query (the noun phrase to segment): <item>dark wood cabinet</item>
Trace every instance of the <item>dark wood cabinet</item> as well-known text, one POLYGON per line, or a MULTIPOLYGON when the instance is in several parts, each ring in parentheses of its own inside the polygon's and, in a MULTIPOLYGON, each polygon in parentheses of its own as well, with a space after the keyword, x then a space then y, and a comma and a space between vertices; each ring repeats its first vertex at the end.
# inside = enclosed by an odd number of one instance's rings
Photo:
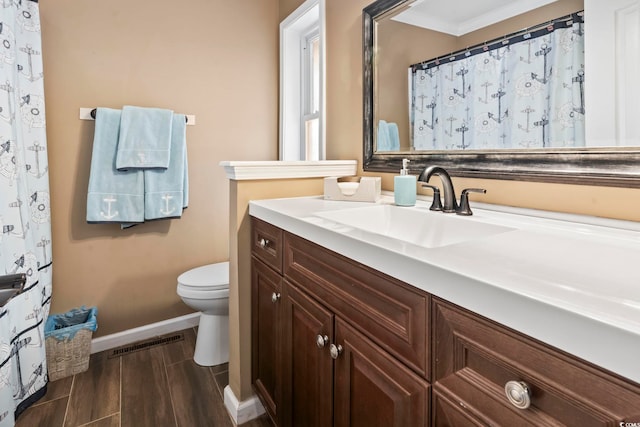
POLYGON ((282 279, 279 274, 254 257, 252 263, 252 382, 267 412, 276 424, 280 417, 281 389, 280 385, 282 352, 280 327, 282 315, 282 279))
POLYGON ((347 322, 341 319, 290 282, 286 282, 284 295, 283 374, 283 400, 280 425, 318 427, 328 426, 399 427, 428 426, 429 386, 427 382, 371 341, 347 322))
POLYGON ((283 263, 283 230, 266 222, 253 218, 252 221, 252 255, 262 261, 267 265, 280 274, 282 273, 283 263))
POLYGON ((434 332, 433 425, 438 426, 459 426, 463 419, 467 425, 550 426, 566 425, 585 426, 618 426, 624 422, 640 422, 640 387, 572 356, 445 301, 434 298, 432 311, 434 332), (511 390, 512 402, 507 396, 507 387, 511 390))
POLYGON ((282 426, 298 426, 319 427, 332 425, 333 407, 333 362, 328 353, 329 347, 334 338, 333 328, 334 314, 293 285, 287 282, 285 289, 283 328, 283 374, 281 378, 283 386, 283 408, 282 426))
POLYGON ((425 427, 429 425, 429 383, 389 354, 381 349, 364 335, 342 319, 337 318, 335 322, 336 339, 335 346, 339 349, 335 364, 334 427, 371 427, 375 426, 396 427, 425 427))
POLYGON ((640 385, 399 281, 384 274, 254 218, 254 231, 252 289, 253 378, 255 389, 275 424, 283 427, 470 426, 618 426, 622 423, 640 423, 640 385))
POLYGON ((254 219, 254 231, 252 300, 253 304, 253 375, 255 389, 275 424, 281 426, 329 427, 333 426, 394 427, 427 426, 429 421, 429 385, 426 378, 429 369, 427 346, 428 296, 377 272, 287 233, 279 238, 276 230, 265 229, 263 222, 254 219), (281 256, 283 260, 281 276, 273 267, 281 256), (275 254, 269 249, 282 247, 283 255, 275 254), (260 260, 266 258, 272 263, 270 268, 260 260), (260 242, 267 236, 270 243, 260 242), (282 246, 270 242, 281 241, 282 246))
POLYGON ((286 278, 329 308, 341 318, 353 325, 379 346, 426 379, 430 377, 429 352, 430 334, 428 325, 430 296, 398 280, 321 247, 297 236, 285 233, 283 271, 286 278))
POLYGON ((267 412, 273 421, 278 425, 280 417, 282 397, 281 381, 282 335, 281 327, 283 286, 281 273, 282 269, 282 247, 283 231, 272 225, 257 219, 252 219, 252 290, 252 382, 267 412))

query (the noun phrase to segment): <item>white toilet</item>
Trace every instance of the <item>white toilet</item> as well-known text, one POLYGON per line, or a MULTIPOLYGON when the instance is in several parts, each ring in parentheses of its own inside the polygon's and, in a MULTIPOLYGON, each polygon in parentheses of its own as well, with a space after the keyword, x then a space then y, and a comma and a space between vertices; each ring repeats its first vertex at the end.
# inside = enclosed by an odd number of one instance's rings
POLYGON ((228 329, 229 297, 229 262, 222 262, 198 267, 182 273, 178 278, 177 293, 188 306, 201 312, 194 356, 194 361, 200 366, 213 366, 228 362, 229 356, 228 329))

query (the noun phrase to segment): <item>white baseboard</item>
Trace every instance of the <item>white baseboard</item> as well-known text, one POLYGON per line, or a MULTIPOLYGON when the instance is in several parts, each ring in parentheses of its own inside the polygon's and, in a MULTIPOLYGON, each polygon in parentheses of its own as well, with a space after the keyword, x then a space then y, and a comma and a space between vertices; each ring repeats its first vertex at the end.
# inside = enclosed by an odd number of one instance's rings
POLYGON ((256 395, 252 395, 249 399, 239 402, 229 385, 224 388, 224 404, 236 425, 239 425, 256 418, 265 413, 265 409, 259 399, 256 395))
POLYGON ((91 345, 91 353, 95 353, 129 344, 157 336, 179 331, 198 325, 201 313, 197 312, 135 328, 109 335, 93 339, 91 345))

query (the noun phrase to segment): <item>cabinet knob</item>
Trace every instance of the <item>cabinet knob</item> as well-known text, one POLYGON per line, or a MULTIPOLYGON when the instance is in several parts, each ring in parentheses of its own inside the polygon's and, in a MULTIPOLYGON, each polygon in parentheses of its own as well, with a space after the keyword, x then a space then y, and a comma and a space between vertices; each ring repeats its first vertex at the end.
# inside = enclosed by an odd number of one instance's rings
POLYGON ((531 401, 531 392, 529 386, 525 382, 521 381, 508 381, 505 385, 505 392, 509 402, 517 408, 522 409, 526 409, 530 407, 531 401))
POLYGON ((259 240, 259 244, 262 249, 266 248, 270 243, 271 242, 267 239, 262 238, 259 240))
POLYGON ((272 303, 274 303, 278 302, 281 296, 281 294, 279 293, 273 292, 271 298, 272 303))
POLYGON ((330 347, 330 354, 333 359, 337 359, 339 356, 343 351, 343 347, 340 345, 336 346, 335 344, 331 344, 330 347))
POLYGON ((318 348, 324 348, 327 343, 328 343, 329 339, 327 335, 321 336, 323 335, 317 335, 316 340, 316 344, 318 348))

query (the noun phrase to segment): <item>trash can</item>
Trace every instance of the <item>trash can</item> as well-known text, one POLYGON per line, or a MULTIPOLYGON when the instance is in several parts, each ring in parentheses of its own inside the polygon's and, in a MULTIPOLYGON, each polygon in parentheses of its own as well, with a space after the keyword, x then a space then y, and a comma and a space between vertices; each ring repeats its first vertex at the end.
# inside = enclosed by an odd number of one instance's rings
POLYGON ((91 347, 92 334, 97 328, 97 307, 87 308, 83 306, 61 314, 50 315, 46 321, 44 330, 45 334, 46 351, 49 380, 54 381, 88 370, 91 347))

